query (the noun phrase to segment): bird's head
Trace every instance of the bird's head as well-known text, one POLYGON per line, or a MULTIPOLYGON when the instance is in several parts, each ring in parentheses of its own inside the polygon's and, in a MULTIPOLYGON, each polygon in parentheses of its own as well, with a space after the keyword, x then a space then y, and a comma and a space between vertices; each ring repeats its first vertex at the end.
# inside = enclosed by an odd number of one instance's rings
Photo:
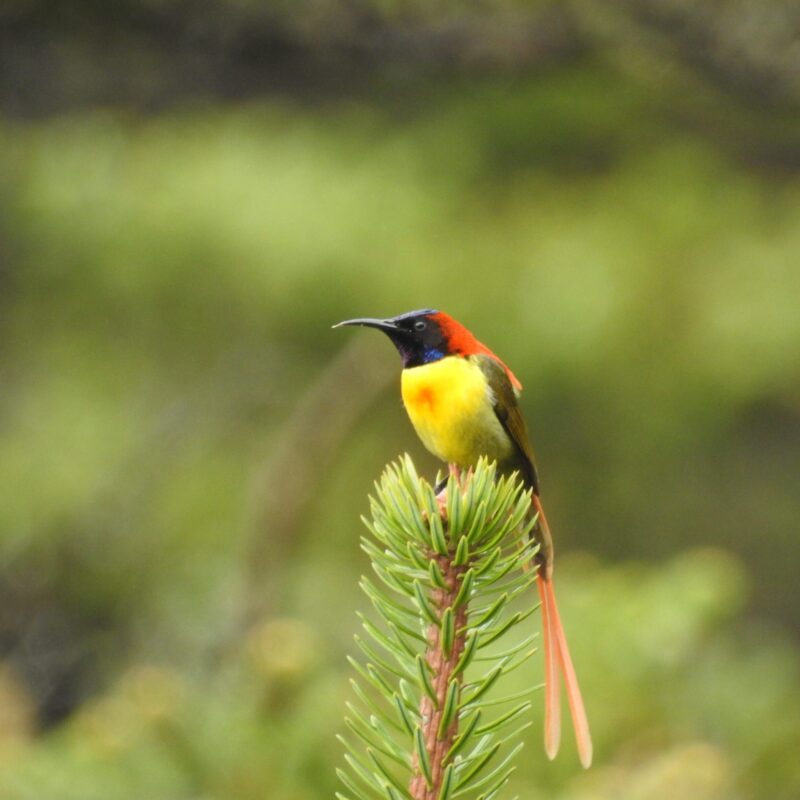
MULTIPOLYGON (((376 328, 384 332, 392 341, 403 359, 403 367, 414 367, 433 362, 452 355, 465 356, 480 354, 490 355, 502 364, 503 362, 484 345, 476 339, 470 331, 447 314, 433 309, 425 309, 408 312, 388 319, 368 318, 360 318, 343 321, 332 327, 351 326, 363 326, 376 328)), ((513 385, 520 390, 521 385, 511 371, 503 364, 513 385)))
POLYGON ((401 356, 405 367, 410 367, 432 362, 452 354, 447 333, 441 326, 440 319, 448 316, 432 309, 425 309, 405 313, 395 317, 383 319, 375 318, 360 318, 343 321, 332 327, 351 326, 363 326, 375 328, 382 331, 391 339, 401 356))

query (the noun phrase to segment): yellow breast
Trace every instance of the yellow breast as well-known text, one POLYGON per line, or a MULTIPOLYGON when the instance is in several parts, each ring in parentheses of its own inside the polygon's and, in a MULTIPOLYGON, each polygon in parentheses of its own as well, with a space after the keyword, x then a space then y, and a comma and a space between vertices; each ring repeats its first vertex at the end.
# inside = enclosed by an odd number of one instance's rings
POLYGON ((465 467, 473 465, 482 454, 502 462, 512 454, 513 444, 497 418, 493 408, 493 397, 486 378, 478 365, 469 359, 458 356, 449 356, 434 362, 403 370, 401 385, 403 401, 415 430, 428 450, 441 459, 465 467))

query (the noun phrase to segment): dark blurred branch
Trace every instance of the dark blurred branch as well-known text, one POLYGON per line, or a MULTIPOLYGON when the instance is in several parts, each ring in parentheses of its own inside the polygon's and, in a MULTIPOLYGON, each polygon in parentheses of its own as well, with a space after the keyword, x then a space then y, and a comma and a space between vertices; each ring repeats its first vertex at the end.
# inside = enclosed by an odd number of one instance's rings
POLYGON ((535 68, 572 59, 585 49, 568 9, 561 3, 539 4, 535 9, 505 4, 398 13, 392 16, 372 2, 330 2, 311 9, 309 4, 273 6, 267 2, 244 5, 217 0, 188 4, 179 2, 100 4, 83 0, 55 12, 48 3, 34 1, 14 3, 0 11, 0 108, 7 114, 48 114, 63 108, 101 103, 131 103, 146 107, 162 106, 184 96, 240 97, 267 92, 300 94, 309 99, 371 90, 376 77, 404 81, 436 71, 479 68, 535 68))
POLYGON ((331 0, 327 3, 243 4, 223 0, 97 3, 89 0, 54 5, 44 0, 9 0, 0 9, 0 106, 5 113, 47 113, 65 107, 103 102, 161 105, 186 95, 237 96, 284 91, 312 98, 368 90, 375 78, 405 79, 472 68, 529 70, 570 60, 608 44, 637 49, 657 61, 678 60, 718 88, 752 103, 795 107, 800 104, 800 62, 796 50, 800 27, 800 6, 793 0, 709 0, 701 3, 694 0, 574 0, 570 2, 450 4, 445 7, 411 4, 390 9, 369 0, 331 0))
POLYGON ((278 572, 290 554, 302 544, 303 524, 327 473, 355 425, 396 373, 396 366, 391 359, 375 357, 375 345, 366 337, 352 337, 297 402, 291 416, 283 425, 280 436, 256 477, 256 483, 251 540, 246 556, 246 603, 244 626, 248 625, 263 614, 277 590, 278 572))
POLYGON ((576 17, 586 25, 587 36, 596 40, 606 39, 615 46, 644 53, 653 61, 665 63, 676 62, 700 76, 717 89, 756 106, 768 105, 776 108, 800 106, 800 58, 797 51, 800 38, 800 5, 794 0, 704 0, 613 0, 599 5, 593 1, 578 3, 579 12, 576 17))

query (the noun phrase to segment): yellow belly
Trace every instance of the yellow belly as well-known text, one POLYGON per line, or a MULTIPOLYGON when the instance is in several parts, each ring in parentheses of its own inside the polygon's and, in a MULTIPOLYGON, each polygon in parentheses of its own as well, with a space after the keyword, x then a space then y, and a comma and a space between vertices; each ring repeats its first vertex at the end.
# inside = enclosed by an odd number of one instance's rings
POLYGON ((403 370, 401 385, 403 401, 414 428, 427 449, 442 460, 466 467, 474 465, 482 454, 501 463, 513 454, 512 442, 494 412, 491 391, 479 366, 467 358, 456 356, 449 356, 431 363, 403 370))

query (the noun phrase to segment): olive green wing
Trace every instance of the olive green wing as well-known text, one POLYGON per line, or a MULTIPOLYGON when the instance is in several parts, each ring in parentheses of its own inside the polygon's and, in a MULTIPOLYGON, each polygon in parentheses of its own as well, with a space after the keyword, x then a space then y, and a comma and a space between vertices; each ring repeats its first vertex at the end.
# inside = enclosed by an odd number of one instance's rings
POLYGON ((493 394, 495 414, 514 444, 518 455, 517 464, 527 484, 532 487, 535 494, 539 495, 539 485, 533 452, 530 443, 526 425, 519 407, 516 393, 504 365, 491 356, 481 354, 471 356, 479 366, 486 377, 493 394))

